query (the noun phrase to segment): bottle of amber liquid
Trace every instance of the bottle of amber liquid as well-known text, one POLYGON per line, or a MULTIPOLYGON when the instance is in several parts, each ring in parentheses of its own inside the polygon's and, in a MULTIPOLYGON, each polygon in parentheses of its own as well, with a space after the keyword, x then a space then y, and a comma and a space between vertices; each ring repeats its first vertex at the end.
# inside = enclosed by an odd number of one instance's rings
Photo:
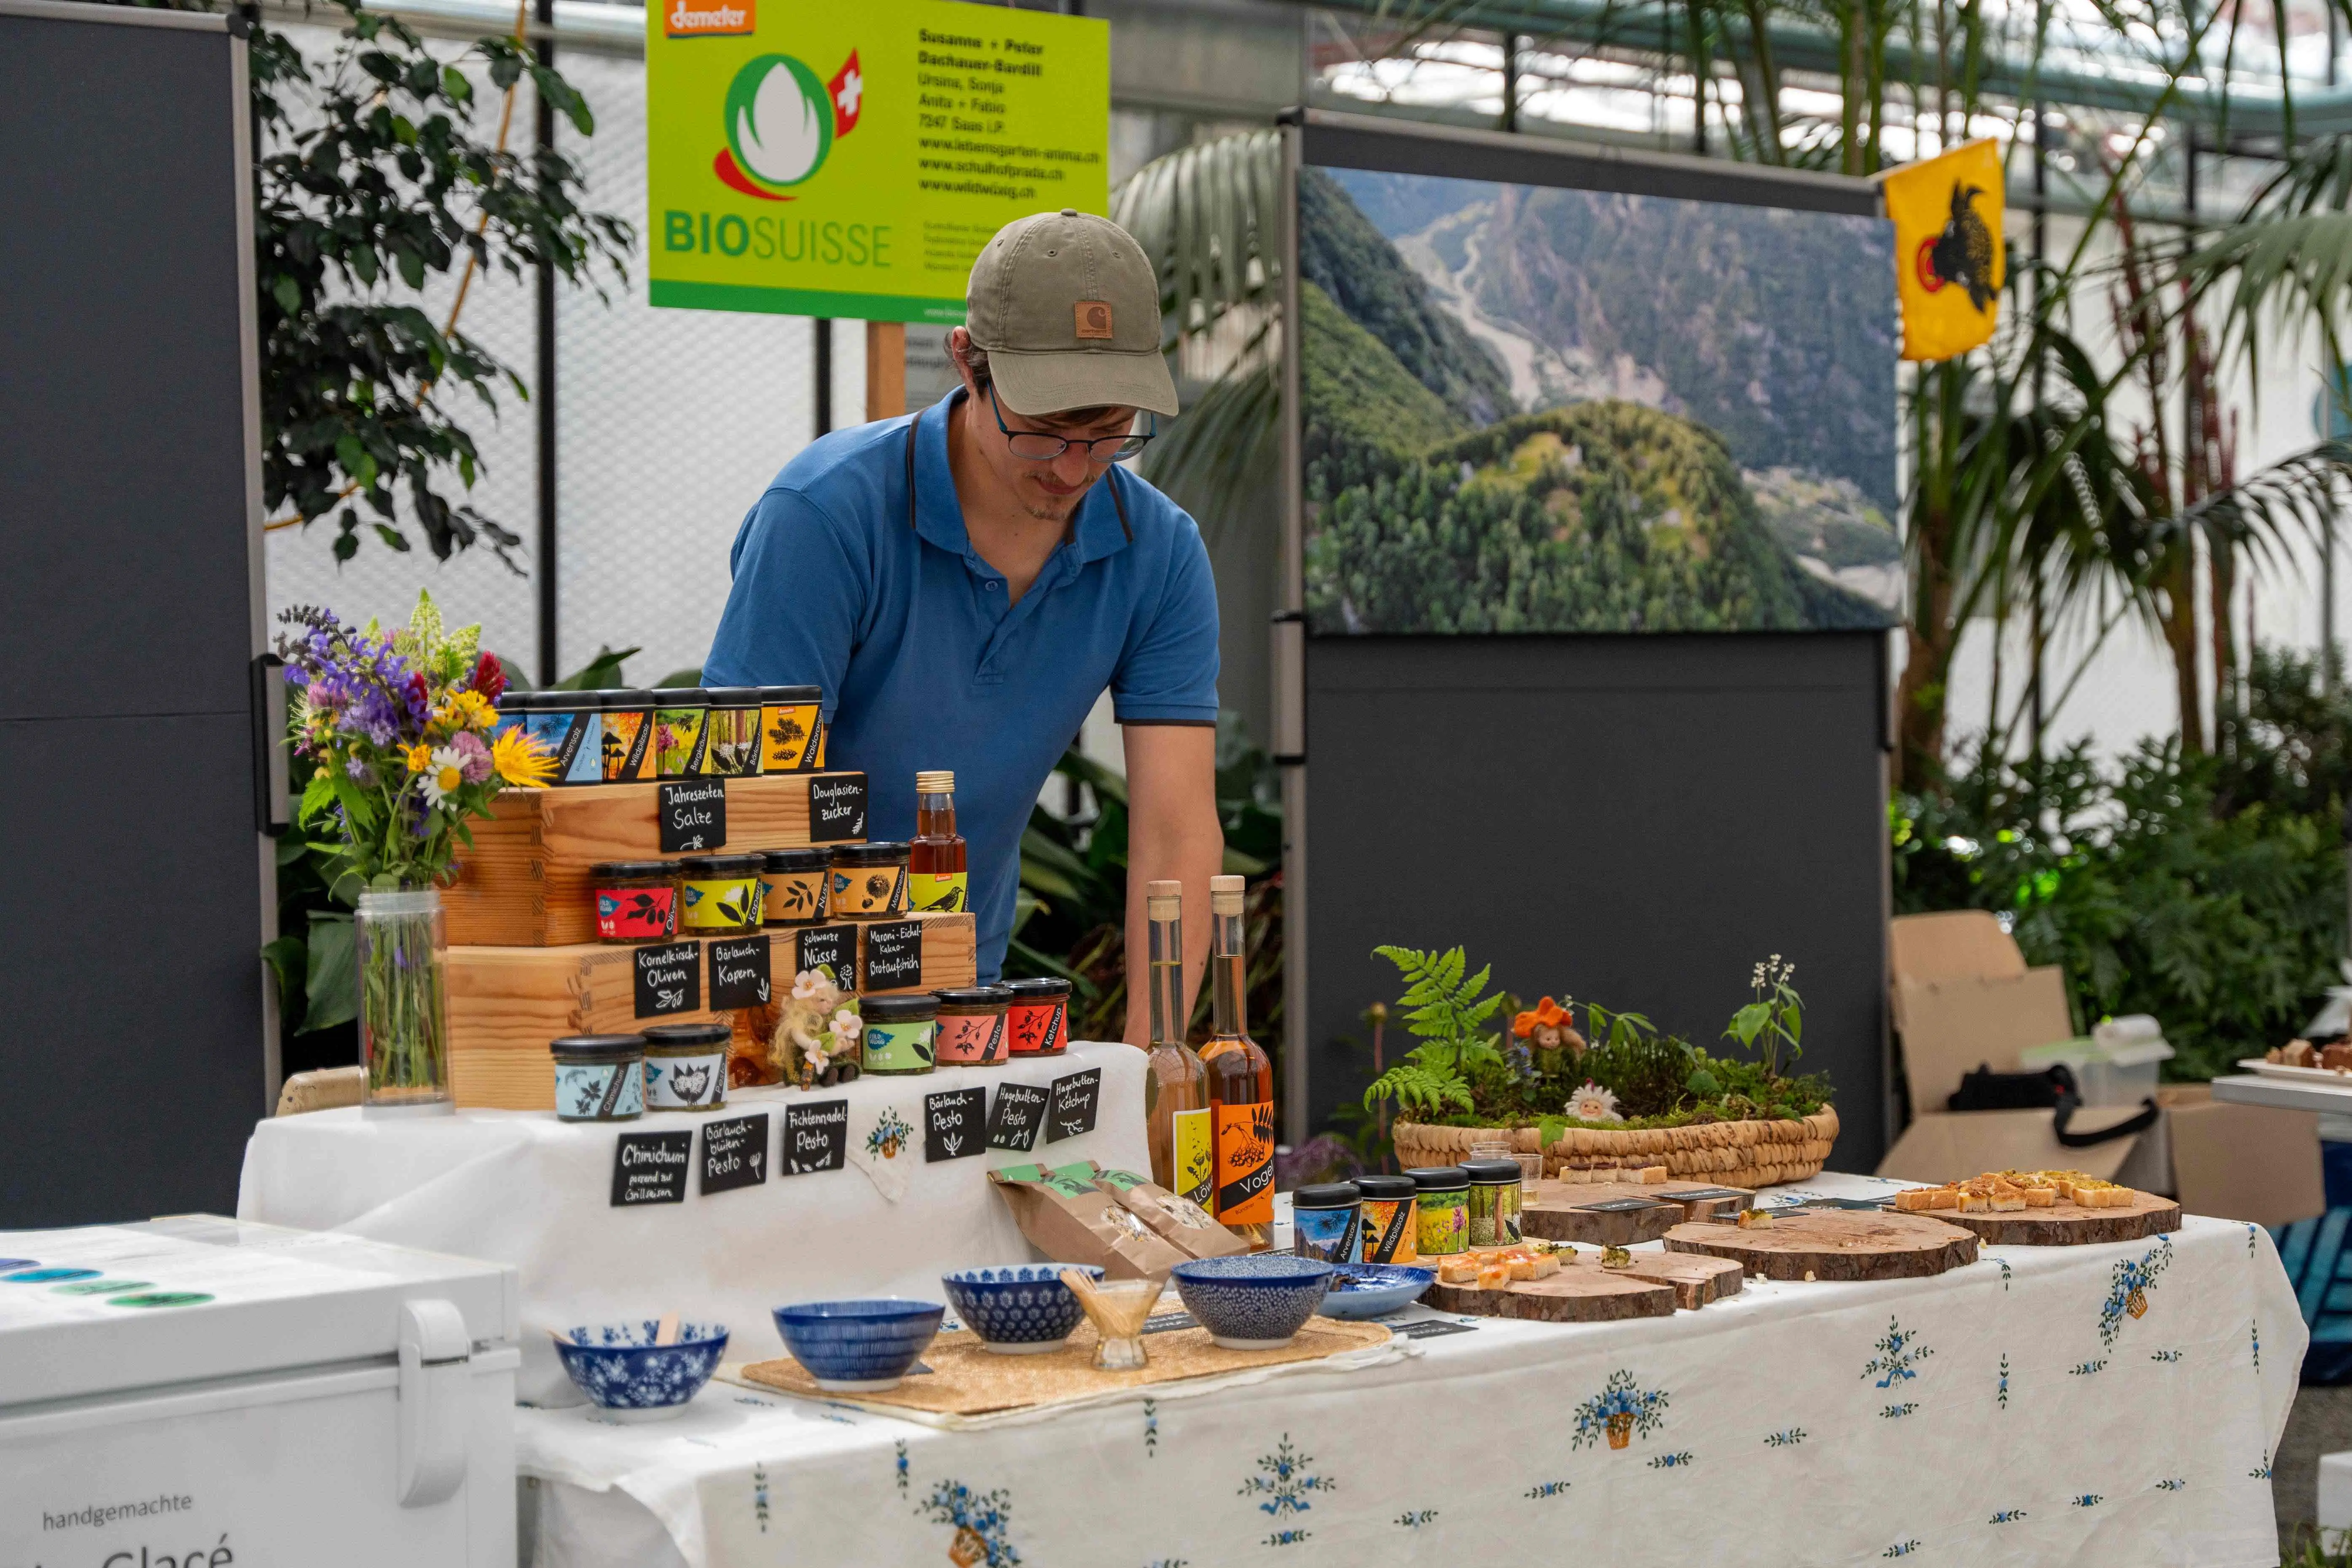
POLYGON ((1150 1038, 1146 1083, 1147 1143, 1153 1183, 1212 1211, 1214 1187, 1211 1115, 1202 1062, 1184 1040, 1190 1009, 1183 982, 1183 947, 1181 919, 1181 883, 1171 880, 1147 883, 1148 952, 1147 975, 1150 1038))
POLYGON ((1219 876, 1211 879, 1213 1035, 1201 1052, 1207 1080, 1214 1140, 1215 1177, 1214 1213, 1219 1221, 1248 1240, 1254 1251, 1269 1249, 1272 1241, 1275 1127, 1271 1064, 1264 1050, 1247 1036, 1245 1011, 1244 879, 1238 876, 1219 876))
POLYGON ((909 847, 909 910, 961 912, 969 909, 966 841, 957 830, 952 771, 919 771, 917 775, 917 830, 909 847))

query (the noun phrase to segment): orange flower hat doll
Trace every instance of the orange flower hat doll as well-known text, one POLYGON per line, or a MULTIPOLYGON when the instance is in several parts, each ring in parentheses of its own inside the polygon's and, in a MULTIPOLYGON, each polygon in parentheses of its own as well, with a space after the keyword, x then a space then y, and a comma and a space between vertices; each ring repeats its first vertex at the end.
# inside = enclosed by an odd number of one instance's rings
POLYGON ((1580 1056, 1586 1046, 1584 1038, 1573 1028, 1570 1010, 1573 998, 1564 1005, 1547 994, 1541 997, 1534 1009, 1516 1014, 1512 1025, 1514 1037, 1525 1042, 1534 1050, 1551 1054, 1567 1049, 1572 1061, 1580 1056))

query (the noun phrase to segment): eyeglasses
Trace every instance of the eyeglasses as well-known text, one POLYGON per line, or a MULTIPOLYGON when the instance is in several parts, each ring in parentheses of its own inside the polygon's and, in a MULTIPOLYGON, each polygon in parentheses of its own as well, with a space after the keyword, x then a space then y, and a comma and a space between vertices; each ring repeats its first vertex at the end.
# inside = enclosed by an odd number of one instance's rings
POLYGON ((1074 440, 1046 432, 1013 431, 1005 425, 992 384, 988 389, 992 408, 1000 429, 1006 437, 1010 449, 1015 457, 1033 461, 1054 461, 1073 447, 1084 447, 1088 463, 1105 467, 1118 460, 1139 455, 1156 436, 1156 415, 1151 416, 1151 428, 1144 433, 1074 440))

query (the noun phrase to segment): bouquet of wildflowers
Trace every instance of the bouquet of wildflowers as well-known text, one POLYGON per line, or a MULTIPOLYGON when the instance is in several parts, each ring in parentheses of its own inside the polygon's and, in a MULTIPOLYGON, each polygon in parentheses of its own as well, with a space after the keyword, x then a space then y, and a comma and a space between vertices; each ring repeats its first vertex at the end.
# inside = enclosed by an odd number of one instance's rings
POLYGON ((545 785, 552 761, 518 728, 491 739, 506 677, 496 656, 480 651, 478 625, 449 634, 429 595, 423 594, 406 627, 386 634, 373 622, 356 631, 322 608, 297 607, 285 612, 278 649, 298 688, 291 738, 297 752, 317 764, 299 809, 304 822, 333 825, 351 869, 369 889, 425 889, 446 879, 458 843, 472 844, 467 819, 487 814, 501 787, 545 785))

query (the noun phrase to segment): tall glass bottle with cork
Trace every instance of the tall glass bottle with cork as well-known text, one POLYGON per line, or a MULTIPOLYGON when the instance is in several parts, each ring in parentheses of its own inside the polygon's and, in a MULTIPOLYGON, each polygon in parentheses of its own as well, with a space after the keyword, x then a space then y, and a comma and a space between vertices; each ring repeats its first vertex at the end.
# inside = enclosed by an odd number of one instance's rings
POLYGON ((955 776, 951 771, 919 771, 917 775, 917 830, 909 847, 909 882, 908 908, 913 911, 961 912, 969 909, 966 839, 958 832, 953 792, 955 776))
POLYGON ((1214 1186, 1211 1118, 1203 1065, 1185 1040, 1189 1011, 1183 983, 1183 946, 1181 923, 1181 883, 1171 880, 1146 884, 1149 947, 1147 978, 1150 1038, 1146 1083, 1147 1142, 1153 1183, 1212 1210, 1214 1186))
POLYGON ((1214 1140, 1216 1218, 1250 1242, 1252 1250, 1265 1250, 1272 1245, 1275 1121, 1270 1059, 1247 1035, 1245 1013, 1246 958, 1244 921, 1244 879, 1237 876, 1219 876, 1211 879, 1213 1034, 1201 1054, 1207 1079, 1214 1140))

